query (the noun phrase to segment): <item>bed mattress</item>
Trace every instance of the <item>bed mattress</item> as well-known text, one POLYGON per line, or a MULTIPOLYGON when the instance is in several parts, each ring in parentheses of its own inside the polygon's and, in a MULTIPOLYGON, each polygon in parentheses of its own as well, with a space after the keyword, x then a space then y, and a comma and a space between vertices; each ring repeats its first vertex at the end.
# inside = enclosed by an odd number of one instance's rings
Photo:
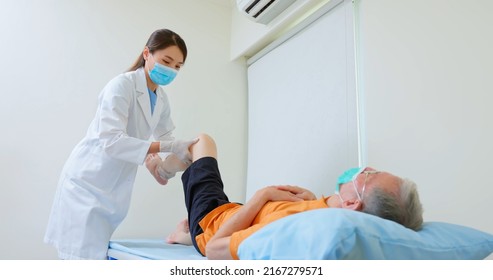
POLYGON ((108 259, 113 260, 191 260, 189 259, 196 260, 207 259, 199 254, 193 246, 188 246, 177 244, 167 244, 164 240, 156 239, 121 239, 119 240, 111 240, 109 244, 108 255, 108 259))

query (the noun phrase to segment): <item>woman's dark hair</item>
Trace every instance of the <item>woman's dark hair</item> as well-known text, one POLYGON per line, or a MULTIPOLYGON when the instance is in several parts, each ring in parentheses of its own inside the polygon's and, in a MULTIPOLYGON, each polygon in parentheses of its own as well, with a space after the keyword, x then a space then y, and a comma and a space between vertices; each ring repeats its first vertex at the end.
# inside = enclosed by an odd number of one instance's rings
MULTIPOLYGON (((149 49, 150 53, 154 53, 156 50, 160 50, 172 46, 177 46, 181 51, 184 57, 184 63, 187 56, 187 48, 185 43, 183 39, 179 35, 172 31, 167 29, 160 29, 153 32, 149 38, 146 45, 149 49)), ((145 61, 142 52, 134 63, 129 69, 128 71, 134 71, 141 67, 144 67, 145 61)))

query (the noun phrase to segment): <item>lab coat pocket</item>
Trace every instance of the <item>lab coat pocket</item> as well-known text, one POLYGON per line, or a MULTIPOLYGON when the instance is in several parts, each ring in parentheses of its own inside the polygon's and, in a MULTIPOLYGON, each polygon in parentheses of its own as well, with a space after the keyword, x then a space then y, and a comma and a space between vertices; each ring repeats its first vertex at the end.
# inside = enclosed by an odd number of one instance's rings
POLYGON ((125 167, 128 163, 111 157, 104 152, 100 147, 93 147, 93 149, 84 153, 79 153, 78 160, 80 163, 80 171, 74 170, 74 172, 78 172, 80 180, 89 187, 96 188, 104 192, 110 192, 118 185, 122 182, 126 181, 126 177, 130 174, 124 174, 125 167))

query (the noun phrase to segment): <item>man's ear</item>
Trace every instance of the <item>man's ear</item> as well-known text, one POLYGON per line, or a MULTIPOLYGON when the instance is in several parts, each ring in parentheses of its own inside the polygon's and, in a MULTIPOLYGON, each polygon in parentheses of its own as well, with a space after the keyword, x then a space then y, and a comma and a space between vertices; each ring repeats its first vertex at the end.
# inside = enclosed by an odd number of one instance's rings
POLYGON ((361 201, 358 199, 354 199, 352 200, 347 200, 343 202, 342 207, 342 208, 350 210, 359 211, 361 211, 363 206, 361 201))

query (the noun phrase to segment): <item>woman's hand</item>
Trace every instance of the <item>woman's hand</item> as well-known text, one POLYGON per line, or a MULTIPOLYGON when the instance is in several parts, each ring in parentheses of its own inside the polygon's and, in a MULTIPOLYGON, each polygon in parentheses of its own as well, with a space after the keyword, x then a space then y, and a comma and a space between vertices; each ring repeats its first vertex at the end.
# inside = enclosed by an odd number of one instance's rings
POLYGON ((146 159, 145 162, 146 167, 159 184, 163 185, 167 185, 168 179, 161 177, 158 171, 158 167, 160 163, 161 165, 162 160, 160 156, 156 154, 149 154, 146 159))

